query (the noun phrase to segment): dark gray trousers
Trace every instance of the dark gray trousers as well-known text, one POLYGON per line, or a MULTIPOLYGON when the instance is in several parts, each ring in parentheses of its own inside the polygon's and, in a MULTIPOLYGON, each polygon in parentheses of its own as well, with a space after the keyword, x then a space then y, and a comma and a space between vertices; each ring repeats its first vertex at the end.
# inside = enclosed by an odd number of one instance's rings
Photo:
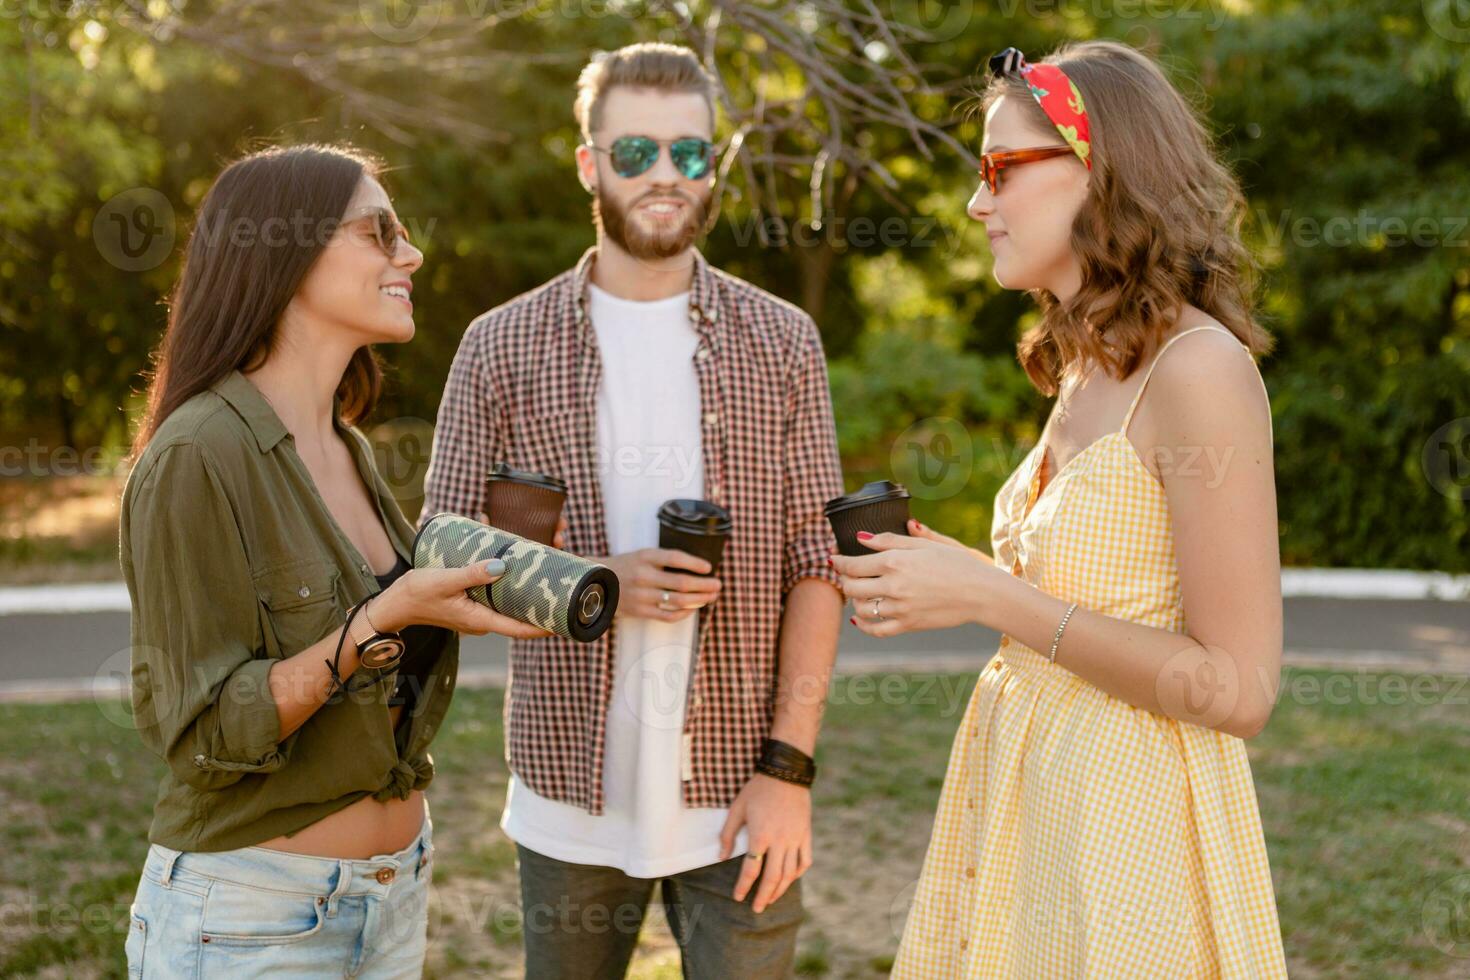
POLYGON ((693 980, 783 980, 792 976, 797 932, 803 917, 799 878, 782 897, 757 916, 751 908, 758 881, 742 903, 731 898, 744 861, 743 856, 660 879, 632 878, 613 868, 560 862, 517 845, 527 980, 621 980, 625 977, 655 884, 660 885, 669 925, 680 949, 684 976, 693 980))

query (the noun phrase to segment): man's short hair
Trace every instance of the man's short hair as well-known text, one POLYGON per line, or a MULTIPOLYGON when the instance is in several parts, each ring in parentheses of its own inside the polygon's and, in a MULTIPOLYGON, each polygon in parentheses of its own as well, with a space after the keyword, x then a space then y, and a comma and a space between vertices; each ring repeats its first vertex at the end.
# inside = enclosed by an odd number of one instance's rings
POLYGON ((600 127, 602 105, 608 93, 616 86, 650 88, 673 93, 689 92, 703 96, 709 107, 712 133, 716 122, 716 82, 690 48, 666 43, 647 42, 630 45, 610 52, 600 52, 583 69, 578 78, 574 112, 584 139, 590 139, 592 132, 600 127))

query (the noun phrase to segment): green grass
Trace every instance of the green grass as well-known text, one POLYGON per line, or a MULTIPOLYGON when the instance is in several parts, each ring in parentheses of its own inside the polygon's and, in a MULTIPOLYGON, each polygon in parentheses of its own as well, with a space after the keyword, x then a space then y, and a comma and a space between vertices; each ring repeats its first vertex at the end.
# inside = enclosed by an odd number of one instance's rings
MULTIPOLYGON (((1344 698, 1313 693, 1328 674, 1294 669, 1267 733, 1249 743, 1292 976, 1464 976, 1470 973, 1470 935, 1435 928, 1445 894, 1456 896, 1462 924, 1470 911, 1470 779, 1470 689, 1443 682, 1430 697, 1394 697, 1394 675, 1339 675, 1369 686, 1344 698), (1438 947, 1459 940, 1452 957, 1438 947)), ((117 703, 46 706, 0 705, 0 839, 7 854, 0 880, 0 976, 123 976, 122 942, 161 764, 142 748, 117 703)), ((797 959, 802 976, 877 977, 890 968, 910 887, 919 871, 950 745, 974 677, 892 675, 887 679, 838 677, 826 718, 816 802, 816 865, 804 881, 807 914, 797 959)), ((513 847, 497 829, 507 774, 502 757, 501 693, 460 691, 434 749, 439 774, 430 792, 438 849, 427 976, 516 976, 519 972, 519 923, 513 847)), ((632 975, 644 979, 678 975, 677 954, 658 915, 651 913, 632 975)))

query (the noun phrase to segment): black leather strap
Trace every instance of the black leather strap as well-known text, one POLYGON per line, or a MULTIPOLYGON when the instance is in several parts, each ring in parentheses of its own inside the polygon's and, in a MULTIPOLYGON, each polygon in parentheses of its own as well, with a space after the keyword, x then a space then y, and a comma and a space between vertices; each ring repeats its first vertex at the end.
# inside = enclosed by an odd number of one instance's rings
MULTIPOLYGON (((340 673, 340 658, 344 642, 348 640, 350 627, 358 614, 372 598, 381 593, 375 593, 353 606, 348 612, 346 621, 341 630, 333 658, 325 661, 332 679, 332 686, 327 695, 326 703, 332 703, 341 692, 354 693, 365 689, 379 682, 390 671, 391 667, 376 669, 360 665, 359 672, 363 675, 360 683, 351 678, 344 682, 340 673)), ((398 634, 384 634, 375 632, 373 636, 398 634)))
POLYGON ((757 771, 780 780, 808 787, 814 783, 816 768, 814 760, 796 747, 778 740, 768 738, 763 741, 761 754, 756 764, 757 771))

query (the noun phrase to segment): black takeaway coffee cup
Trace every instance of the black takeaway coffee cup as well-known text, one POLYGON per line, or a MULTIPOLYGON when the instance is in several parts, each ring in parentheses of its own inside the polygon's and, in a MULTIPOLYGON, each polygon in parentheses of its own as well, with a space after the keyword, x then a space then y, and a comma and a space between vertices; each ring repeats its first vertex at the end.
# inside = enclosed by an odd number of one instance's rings
MULTIPOLYGON (((707 560, 711 565, 711 576, 718 571, 727 538, 733 526, 730 514, 724 509, 709 501, 693 499, 672 499, 664 503, 657 512, 660 529, 659 547, 683 551, 707 560)), ((681 573, 690 574, 687 570, 675 569, 681 573)))
POLYGON ((567 484, 559 478, 533 472, 514 469, 502 461, 494 465, 486 479, 484 509, 490 524, 519 536, 543 544, 551 546, 566 498, 567 484))
POLYGON ((886 480, 871 482, 854 492, 831 500, 824 506, 824 513, 832 526, 840 554, 847 556, 859 556, 874 553, 857 539, 858 532, 908 534, 909 505, 910 493, 901 485, 886 480))

